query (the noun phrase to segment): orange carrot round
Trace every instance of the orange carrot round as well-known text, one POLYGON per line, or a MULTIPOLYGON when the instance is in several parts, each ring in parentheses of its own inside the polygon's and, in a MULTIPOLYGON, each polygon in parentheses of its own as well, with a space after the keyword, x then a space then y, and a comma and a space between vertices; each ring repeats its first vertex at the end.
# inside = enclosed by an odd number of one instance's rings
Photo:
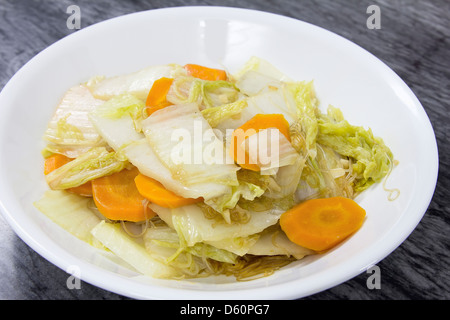
POLYGON ((248 153, 247 153, 240 147, 244 141, 246 139, 250 136, 257 133, 262 130, 272 128, 277 128, 290 142, 289 124, 282 114, 258 114, 235 130, 232 135, 230 147, 230 152, 232 157, 235 161, 238 164, 243 168, 255 171, 260 171, 260 167, 256 164, 250 162, 248 153))
MULTIPOLYGON (((44 174, 46 175, 58 168, 64 165, 73 160, 73 159, 69 158, 64 155, 60 154, 53 154, 45 159, 44 166, 44 174)), ((92 187, 91 180, 79 186, 67 189, 67 191, 73 193, 84 196, 91 197, 92 195, 92 187)))
POLYGON ((166 189, 161 183, 156 180, 141 174, 138 174, 135 179, 135 183, 138 190, 140 194, 151 202, 156 204, 162 207, 169 208, 175 208, 190 204, 196 203, 202 201, 202 198, 192 199, 194 198, 184 198, 176 194, 171 191, 166 189))
POLYGON ((145 199, 138 191, 134 182, 135 177, 140 173, 136 167, 132 169, 125 169, 111 175, 98 178, 92 181, 93 199, 99 211, 107 218, 111 220, 120 220, 136 222, 143 221, 154 216, 154 212, 144 207, 145 199))
POLYGON ((316 199, 308 200, 299 204, 281 215, 280 222, 281 227, 291 241, 299 245, 319 252, 330 249, 338 244, 355 232, 361 227, 366 214, 365 210, 354 201, 348 198, 340 197, 334 197, 332 198, 316 199))
POLYGON ((195 64, 186 64, 184 67, 188 74, 192 76, 203 80, 214 81, 223 80, 227 80, 227 75, 226 71, 219 69, 210 68, 203 66, 195 64))

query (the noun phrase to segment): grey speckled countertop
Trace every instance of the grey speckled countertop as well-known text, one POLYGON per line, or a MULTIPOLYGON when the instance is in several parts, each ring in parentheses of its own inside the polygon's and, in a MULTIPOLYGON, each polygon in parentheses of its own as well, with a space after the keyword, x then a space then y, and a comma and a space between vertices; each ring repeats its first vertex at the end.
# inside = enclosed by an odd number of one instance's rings
MULTIPOLYGON (((51 44, 74 31, 66 27, 67 7, 73 4, 78 5, 82 11, 81 27, 132 12, 164 7, 192 5, 216 5, 248 8, 272 12, 306 21, 337 33, 367 49, 393 69, 410 87, 422 103, 434 127, 440 155, 440 166, 438 182, 434 197, 422 221, 402 245, 378 264, 381 271, 381 289, 369 290, 366 284, 368 274, 364 273, 344 283, 304 299, 450 299, 450 241, 449 196, 450 170, 449 145, 450 119, 449 115, 450 87, 450 49, 449 45, 450 27, 449 21, 450 4, 449 0, 398 0, 394 1, 382 0, 222 0, 136 0, 132 1, 84 0, 0 0, 0 90, 17 70, 36 54, 51 44), (381 30, 369 30, 366 25, 368 5, 377 4, 381 10, 381 30)), ((121 300, 127 298, 103 290, 83 282, 80 290, 69 290, 66 285, 67 274, 47 261, 36 253, 18 237, 0 215, 0 299, 104 299, 121 300)))

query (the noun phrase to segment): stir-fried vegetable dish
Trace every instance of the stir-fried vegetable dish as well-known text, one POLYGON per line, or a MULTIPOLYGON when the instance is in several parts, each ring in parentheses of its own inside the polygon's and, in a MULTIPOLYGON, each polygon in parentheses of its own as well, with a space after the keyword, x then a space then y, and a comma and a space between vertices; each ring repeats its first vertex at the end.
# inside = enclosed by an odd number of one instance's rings
POLYGON ((97 76, 71 88, 64 94, 44 134, 44 175, 49 189, 34 205, 52 220, 77 237, 99 249, 111 252, 142 274, 155 278, 180 279, 222 275, 233 276, 238 280, 247 280, 269 275, 292 262, 309 255, 320 254, 340 244, 363 226, 367 212, 353 199, 372 185, 381 182, 392 170, 394 159, 390 149, 368 129, 348 123, 340 109, 330 106, 325 110, 320 109, 313 82, 293 80, 263 59, 252 56, 237 73, 195 64, 172 64, 152 66, 133 73, 109 77, 97 76))

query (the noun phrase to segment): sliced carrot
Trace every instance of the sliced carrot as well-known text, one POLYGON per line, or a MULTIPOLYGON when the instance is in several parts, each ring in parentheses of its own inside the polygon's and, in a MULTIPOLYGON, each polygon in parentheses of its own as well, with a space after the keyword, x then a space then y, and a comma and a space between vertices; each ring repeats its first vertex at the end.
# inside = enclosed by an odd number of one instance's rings
POLYGON ((72 160, 64 155, 55 153, 45 159, 44 166, 44 174, 46 175, 50 173, 56 169, 66 164, 72 160))
POLYGON ((161 183, 156 180, 146 176, 142 174, 138 174, 135 179, 135 183, 138 190, 140 194, 151 202, 156 204, 162 207, 169 208, 175 208, 203 201, 203 198, 192 199, 194 198, 184 198, 176 194, 171 191, 166 189, 161 183))
POLYGON ((359 229, 362 225, 366 214, 365 210, 354 201, 348 198, 338 197, 308 200, 299 204, 281 215, 280 222, 281 227, 291 241, 301 246, 320 252, 334 247, 359 229))
POLYGON ((257 133, 262 130, 272 128, 277 128, 290 142, 289 124, 282 114, 258 114, 235 130, 232 135, 230 149, 231 155, 236 162, 238 164, 243 168, 255 171, 260 171, 260 167, 256 164, 250 162, 248 153, 241 148, 242 143, 250 136, 257 133))
POLYGON ((73 187, 66 190, 69 192, 71 192, 79 195, 88 197, 92 197, 93 193, 92 192, 92 185, 91 181, 89 181, 77 187, 73 187))
POLYGON ((221 80, 227 80, 227 75, 226 71, 219 69, 210 68, 203 66, 195 64, 186 64, 184 67, 188 74, 194 77, 204 80, 214 81, 221 80))
POLYGON ((134 167, 131 169, 124 169, 116 173, 96 179, 92 181, 93 199, 99 211, 107 218, 115 221, 120 220, 136 222, 145 220, 155 216, 154 212, 145 207, 145 199, 138 191, 134 182, 135 177, 139 174, 138 169, 134 167))
MULTIPOLYGON (((44 166, 44 174, 46 175, 58 168, 68 163, 74 159, 69 158, 64 155, 55 153, 45 159, 44 166)), ((79 195, 91 197, 92 195, 92 185, 90 181, 79 186, 67 189, 68 192, 71 192, 79 195)))
POLYGON ((172 105, 166 98, 174 79, 170 78, 162 77, 154 82, 150 90, 146 100, 147 113, 149 116, 154 112, 163 108, 172 105))

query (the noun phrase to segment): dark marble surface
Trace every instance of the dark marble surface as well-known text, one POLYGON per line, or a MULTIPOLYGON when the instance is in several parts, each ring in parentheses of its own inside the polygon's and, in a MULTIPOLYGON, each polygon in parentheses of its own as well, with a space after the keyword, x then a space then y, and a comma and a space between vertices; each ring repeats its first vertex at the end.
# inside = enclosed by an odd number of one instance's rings
MULTIPOLYGON (((80 6, 82 11, 81 28, 123 14, 156 8, 189 5, 215 5, 241 7, 272 12, 303 20, 325 28, 346 37, 374 54, 394 70, 411 88, 422 103, 434 127, 440 155, 440 168, 436 192, 422 221, 404 243, 378 264, 381 272, 381 289, 369 290, 366 283, 369 275, 364 273, 344 283, 304 299, 395 299, 399 300, 420 299, 446 300, 450 298, 450 258, 449 245, 450 223, 449 178, 450 164, 449 153, 450 49, 449 45, 450 27, 449 20, 450 0, 419 1, 413 0, 368 0, 361 1, 337 0, 229 0, 225 1, 203 0, 150 0, 118 1, 98 0, 94 1, 60 0, 0 0, 0 90, 20 67, 39 52, 61 38, 74 32, 66 27, 67 7, 73 4, 80 6), (381 8, 381 30, 371 30, 366 27, 367 7, 374 4, 381 8)), ((0 299, 33 299, 37 300, 76 299, 97 299, 122 300, 127 298, 103 290, 82 281, 80 290, 69 290, 66 285, 68 274, 46 261, 17 237, 0 215, 0 299)))

